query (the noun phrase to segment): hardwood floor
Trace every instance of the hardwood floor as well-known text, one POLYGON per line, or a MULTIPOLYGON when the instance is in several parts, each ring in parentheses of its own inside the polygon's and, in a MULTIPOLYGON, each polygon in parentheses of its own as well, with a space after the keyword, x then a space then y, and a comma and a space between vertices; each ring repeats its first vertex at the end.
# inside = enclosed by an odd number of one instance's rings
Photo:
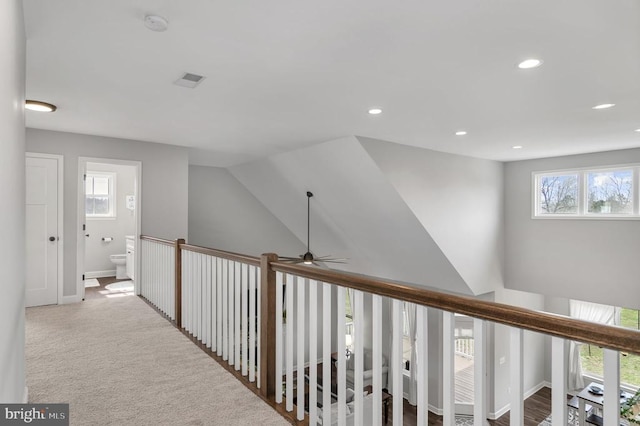
POLYGON ((119 280, 114 277, 104 277, 97 279, 100 285, 99 287, 89 287, 85 288, 85 300, 100 298, 110 298, 115 296, 120 297, 123 295, 134 295, 134 292, 111 292, 105 288, 106 285, 117 282, 123 281, 127 281, 130 279, 123 279, 119 280))
MULTIPOLYGON (((536 426, 546 418, 551 412, 551 389, 544 387, 525 401, 524 406, 524 426, 536 426)), ((403 410, 403 425, 408 426, 412 426, 417 424, 416 407, 410 405, 405 398, 403 410)), ((496 420, 489 420, 489 425, 502 426, 509 426, 510 419, 508 412, 496 420)), ((428 425, 443 425, 442 417, 429 412, 428 425)), ((390 402, 389 417, 389 421, 387 425, 393 425, 393 404, 390 402)))

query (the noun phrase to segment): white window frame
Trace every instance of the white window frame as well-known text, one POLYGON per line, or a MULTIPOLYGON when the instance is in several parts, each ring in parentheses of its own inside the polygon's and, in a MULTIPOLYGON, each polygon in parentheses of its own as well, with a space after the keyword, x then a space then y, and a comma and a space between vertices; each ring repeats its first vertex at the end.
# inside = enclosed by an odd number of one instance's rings
POLYGON ((640 164, 635 163, 633 164, 627 164, 598 167, 591 167, 532 172, 532 204, 531 215, 532 219, 553 220, 561 219, 562 220, 640 220, 640 164), (587 174, 625 170, 632 170, 632 214, 588 213, 588 195, 587 191, 588 181, 587 174), (539 211, 539 204, 540 198, 539 183, 540 179, 547 176, 570 175, 573 174, 578 174, 578 200, 576 213, 554 214, 541 214, 539 211))
MULTIPOLYGON (((108 178, 109 184, 109 213, 105 214, 90 214, 86 213, 86 204, 85 205, 85 215, 88 220, 111 220, 117 218, 116 197, 115 191, 116 189, 116 173, 99 171, 98 172, 88 171, 86 173, 87 180, 90 177, 108 178)), ((86 203, 86 192, 86 186, 85 188, 85 203, 86 203)), ((86 179, 84 184, 86 185, 86 179)))

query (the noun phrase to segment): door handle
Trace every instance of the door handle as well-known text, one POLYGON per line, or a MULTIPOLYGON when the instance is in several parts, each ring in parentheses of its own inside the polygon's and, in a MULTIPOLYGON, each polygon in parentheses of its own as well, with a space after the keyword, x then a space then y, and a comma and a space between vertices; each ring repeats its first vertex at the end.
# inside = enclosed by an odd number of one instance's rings
POLYGON ((56 241, 56 237, 52 236, 50 236, 49 239, 50 242, 52 242, 56 241))
POLYGON ((89 234, 85 234, 85 237, 89 237, 91 235, 89 234))

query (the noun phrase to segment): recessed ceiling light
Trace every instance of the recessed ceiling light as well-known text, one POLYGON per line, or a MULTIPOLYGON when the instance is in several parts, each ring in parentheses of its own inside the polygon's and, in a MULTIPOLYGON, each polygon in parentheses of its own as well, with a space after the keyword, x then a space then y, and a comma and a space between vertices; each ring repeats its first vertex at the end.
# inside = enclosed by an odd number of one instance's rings
POLYGON ((144 19, 144 25, 149 29, 153 31, 160 32, 167 30, 168 26, 168 21, 164 18, 160 16, 154 15, 147 15, 144 19))
POLYGON ((455 135, 458 136, 463 136, 467 134, 467 132, 465 131, 459 131, 455 132, 455 135))
POLYGON ((57 107, 55 105, 45 102, 33 100, 25 100, 25 108, 29 110, 40 112, 52 112, 56 111, 57 107))
POLYGON ((372 115, 377 115, 382 113, 382 109, 378 108, 372 108, 368 110, 368 113, 372 115))
POLYGON ((539 67, 544 62, 541 60, 532 58, 523 61, 518 64, 519 69, 529 69, 539 67))
POLYGON ((511 149, 521 149, 524 147, 520 145, 516 145, 511 147, 513 148, 511 149))
POLYGON ((606 103, 604 104, 600 104, 593 107, 591 108, 597 110, 612 108, 611 107, 615 106, 615 104, 610 103, 606 103))

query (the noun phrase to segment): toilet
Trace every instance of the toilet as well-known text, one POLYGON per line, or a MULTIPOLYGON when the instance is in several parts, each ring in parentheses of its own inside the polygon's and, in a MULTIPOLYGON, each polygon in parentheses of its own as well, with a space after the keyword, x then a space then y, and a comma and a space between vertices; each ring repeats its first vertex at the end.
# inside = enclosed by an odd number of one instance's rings
POLYGON ((128 278, 126 271, 126 254, 115 254, 109 256, 111 262, 115 264, 116 268, 116 279, 124 279, 128 278))

